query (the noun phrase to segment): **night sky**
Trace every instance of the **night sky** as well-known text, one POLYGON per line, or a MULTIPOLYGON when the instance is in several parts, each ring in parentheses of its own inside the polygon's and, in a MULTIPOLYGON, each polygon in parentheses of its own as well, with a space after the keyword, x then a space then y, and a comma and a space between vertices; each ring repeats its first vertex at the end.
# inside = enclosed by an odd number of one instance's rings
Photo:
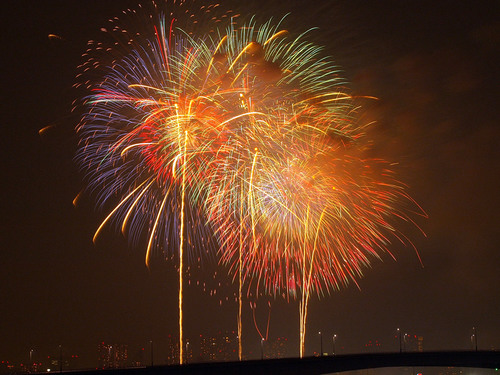
MULTIPOLYGON (((426 236, 414 227, 402 228, 418 249, 424 267, 413 249, 395 244, 390 248, 398 260, 385 256, 383 262, 374 262, 359 284, 310 303, 306 352, 319 351, 318 330, 326 339, 337 333, 340 353, 362 352, 369 341, 378 340, 384 351, 398 350, 395 329, 424 337, 424 349, 470 349, 472 328, 477 326, 479 349, 500 349, 500 321, 499 180, 500 164, 498 100, 498 75, 500 39, 499 1, 304 1, 279 1, 273 3, 250 1, 240 11, 275 17, 291 12, 284 26, 296 34, 316 25, 320 29, 310 35, 341 68, 355 95, 376 96, 378 101, 367 101, 361 113, 363 122, 377 121, 368 132, 375 142, 374 154, 398 163, 398 177, 408 185, 408 192, 429 215, 415 220, 426 236)), ((91 237, 106 213, 95 211, 91 198, 83 198, 76 210, 71 201, 83 187, 83 177, 73 159, 78 143, 74 129, 80 119, 78 111, 71 113, 71 103, 82 95, 72 87, 88 39, 99 39, 100 28, 135 1, 9 1, 2 5, 2 156, 0 310, 0 360, 25 361, 31 348, 41 355, 54 355, 62 344, 66 352, 80 354, 83 366, 95 366, 97 342, 126 343, 132 349, 144 346, 151 339, 157 344, 158 362, 163 361, 167 335, 177 335, 177 278, 172 264, 156 259, 150 271, 144 265, 145 244, 132 249, 121 235, 108 229, 96 246, 91 237), (50 125, 54 126, 40 136, 39 130, 50 125), (54 33, 63 39, 47 37, 54 33)), ((195 276, 217 286, 217 295, 211 296, 194 285, 188 287, 185 303, 185 334, 188 338, 236 329, 235 287, 222 277, 206 273, 195 276)), ((290 342, 290 355, 298 355, 298 302, 271 301, 270 337, 285 336, 290 342)), ((259 357, 259 340, 247 302, 244 311, 244 350, 248 357, 259 357)), ((257 303, 257 319, 262 329, 267 322, 268 300, 264 298, 257 303)))

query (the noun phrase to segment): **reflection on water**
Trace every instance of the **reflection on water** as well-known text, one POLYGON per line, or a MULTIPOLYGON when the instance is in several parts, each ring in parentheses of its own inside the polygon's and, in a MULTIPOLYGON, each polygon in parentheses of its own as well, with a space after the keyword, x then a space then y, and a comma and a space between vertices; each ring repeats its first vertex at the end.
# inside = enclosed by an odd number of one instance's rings
POLYGON ((395 367, 383 368, 352 371, 348 371, 334 374, 341 375, 500 375, 500 371, 493 369, 472 368, 460 367, 395 367))

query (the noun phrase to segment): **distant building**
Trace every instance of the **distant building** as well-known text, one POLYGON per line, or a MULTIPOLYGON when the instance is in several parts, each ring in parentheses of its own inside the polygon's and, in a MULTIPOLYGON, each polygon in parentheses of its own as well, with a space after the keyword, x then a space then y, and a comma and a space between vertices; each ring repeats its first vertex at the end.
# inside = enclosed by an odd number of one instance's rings
MULTIPOLYGON (((176 336, 168 335, 167 348, 167 355, 166 362, 168 365, 179 364, 179 337, 176 336)), ((184 363, 189 363, 193 362, 193 342, 188 338, 184 338, 184 346, 183 357, 184 363)))
POLYGON ((130 363, 132 367, 142 367, 146 365, 145 358, 145 349, 146 348, 142 347, 140 349, 135 351, 134 353, 130 355, 130 363))
POLYGON ((405 334, 403 339, 404 341, 403 346, 405 351, 410 352, 423 352, 423 336, 419 336, 414 334, 405 334))
POLYGON ((417 349, 418 352, 423 352, 423 336, 418 336, 417 349))
POLYGON ((177 364, 179 363, 179 338, 171 335, 168 335, 167 350, 167 358, 166 362, 168 365, 177 364))
POLYGON ((235 331, 220 331, 214 336, 200 336, 200 361, 204 362, 215 361, 233 361, 238 359, 238 339, 235 331))
POLYGON ((13 373, 15 368, 15 365, 12 363, 6 360, 2 360, 0 364, 0 372, 1 374, 8 373, 13 373))
POLYGON ((204 362, 215 361, 217 360, 217 340, 215 337, 207 336, 200 336, 200 361, 204 362))
POLYGON ((364 351, 369 352, 381 352, 382 350, 382 345, 380 341, 376 339, 372 339, 374 340, 369 340, 364 346, 364 351))
POLYGON ((217 360, 222 361, 232 361, 238 359, 238 340, 237 335, 235 331, 225 332, 221 332, 219 331, 216 337, 217 339, 218 353, 217 360))
POLYGON ((287 338, 283 337, 278 337, 278 338, 271 340, 266 341, 264 347, 264 358, 284 358, 287 356, 288 348, 288 342, 287 338))
POLYGON ((185 342, 184 355, 184 363, 189 363, 193 362, 193 343, 188 339, 187 338, 185 342))
MULTIPOLYGON (((199 362, 213 362, 238 361, 238 339, 237 332, 233 331, 219 331, 217 334, 208 336, 200 335, 196 340, 185 339, 184 358, 184 363, 199 362)), ((279 337, 272 340, 263 341, 263 354, 265 358, 286 358, 288 351, 288 340, 284 337, 279 337)), ((179 364, 179 346, 178 337, 169 335, 168 340, 167 359, 166 364, 179 364)))
MULTIPOLYGON (((44 359, 39 363, 37 367, 38 369, 54 371, 65 370, 72 370, 81 368, 80 360, 80 356, 76 354, 71 354, 67 353, 64 349, 59 348, 59 354, 52 350, 52 355, 47 356, 46 360, 44 359)), ((33 372, 37 372, 34 369, 33 372)))
POLYGON ((128 345, 122 344, 108 344, 101 342, 98 346, 98 368, 103 369, 119 368, 123 368, 128 366, 128 345))

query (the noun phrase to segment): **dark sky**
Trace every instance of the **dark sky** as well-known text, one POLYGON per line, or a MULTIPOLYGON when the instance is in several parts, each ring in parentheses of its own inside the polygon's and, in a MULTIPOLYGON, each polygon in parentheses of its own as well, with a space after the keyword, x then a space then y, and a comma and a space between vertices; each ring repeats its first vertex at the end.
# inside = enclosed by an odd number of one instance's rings
MULTIPOLYGON (((318 350, 317 333, 320 329, 327 338, 336 333, 339 345, 345 353, 362 351, 369 340, 380 340, 384 350, 396 350, 395 328, 424 337, 424 349, 468 349, 473 326, 478 327, 479 349, 500 348, 500 325, 499 176, 500 168, 498 98, 498 76, 500 36, 498 1, 327 1, 303 2, 295 0, 245 4, 244 12, 276 17, 291 12, 285 27, 297 32, 316 26, 320 29, 311 35, 343 69, 355 95, 378 96, 378 101, 367 102, 362 114, 364 122, 377 121, 368 133, 376 142, 375 152, 387 159, 399 162, 399 178, 408 184, 408 192, 427 212, 429 219, 416 219, 427 238, 414 228, 404 229, 416 246, 424 263, 422 268, 413 249, 396 245, 391 248, 398 260, 385 259, 366 271, 359 290, 354 286, 310 304, 307 352, 318 350)), ((31 347, 39 353, 56 353, 59 344, 87 359, 85 364, 94 365, 98 341, 125 343, 138 348, 152 339, 158 343, 159 359, 168 334, 177 335, 177 283, 172 264, 157 262, 149 272, 143 263, 144 247, 130 248, 118 234, 108 230, 97 247, 92 244, 92 235, 105 214, 93 211, 93 202, 85 198, 76 210, 71 202, 82 187, 82 176, 75 165, 77 113, 70 113, 72 102, 81 94, 72 88, 87 40, 99 38, 99 29, 135 1, 10 1, 2 5, 2 157, 0 302, 0 360, 25 360, 31 347), (55 126, 41 136, 37 131, 49 125, 55 126), (62 39, 48 39, 48 34, 60 35, 62 39)), ((213 297, 192 286, 187 289, 185 328, 188 337, 236 329, 236 303, 224 301, 235 292, 233 287, 222 285, 213 297)), ((272 302, 270 337, 285 336, 291 341, 292 356, 298 346, 298 303, 272 302)), ((258 338, 246 303, 244 326, 247 352, 258 352, 258 338)), ((266 299, 258 303, 257 319, 264 326, 268 309, 266 299)))

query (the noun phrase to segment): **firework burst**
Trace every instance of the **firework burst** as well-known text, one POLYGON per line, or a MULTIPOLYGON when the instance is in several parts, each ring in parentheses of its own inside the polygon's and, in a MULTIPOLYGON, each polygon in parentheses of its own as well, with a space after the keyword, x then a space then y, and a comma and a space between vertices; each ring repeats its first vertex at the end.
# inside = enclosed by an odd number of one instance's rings
MULTIPOLYGON (((90 43, 89 58, 81 68, 91 95, 85 99, 85 114, 77 130, 80 137, 80 149, 76 158, 87 174, 88 190, 95 195, 99 206, 114 205, 96 233, 94 240, 107 222, 115 223, 135 243, 147 232, 146 265, 155 249, 162 250, 177 260, 179 269, 180 357, 182 364, 182 278, 186 249, 189 262, 207 253, 213 257, 215 245, 210 238, 217 238, 218 255, 239 285, 239 309, 238 332, 241 358, 241 306, 243 285, 249 293, 300 299, 301 356, 303 352, 308 301, 311 294, 323 295, 357 280, 370 262, 385 252, 392 238, 405 239, 396 230, 396 220, 409 218, 403 204, 411 202, 393 176, 388 163, 363 157, 367 142, 355 119, 354 99, 346 92, 335 65, 321 54, 321 48, 307 41, 307 32, 294 36, 272 20, 260 25, 253 19, 237 24, 235 15, 214 12, 215 5, 194 13, 180 3, 179 18, 174 13, 144 17, 145 32, 128 32, 114 20, 109 34, 114 37, 107 43, 90 43)), ((140 18, 135 11, 128 11, 125 17, 140 18)))

